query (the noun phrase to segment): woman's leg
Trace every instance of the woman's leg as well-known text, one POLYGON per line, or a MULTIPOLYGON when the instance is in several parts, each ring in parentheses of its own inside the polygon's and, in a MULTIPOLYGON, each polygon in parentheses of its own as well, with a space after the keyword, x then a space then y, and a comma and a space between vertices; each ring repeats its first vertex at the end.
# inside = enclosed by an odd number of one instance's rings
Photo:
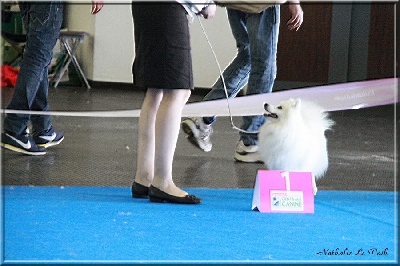
POLYGON ((187 193, 179 188, 174 184, 172 176, 172 167, 174 154, 179 133, 182 110, 186 103, 191 93, 190 89, 173 89, 171 90, 165 89, 163 95, 162 99, 157 112, 157 116, 155 126, 155 158, 154 177, 152 185, 169 194, 174 196, 183 197, 189 193, 187 193))
POLYGON ((146 186, 152 185, 171 195, 183 197, 188 194, 174 185, 172 177, 172 169, 173 159, 180 128, 181 113, 190 95, 190 90, 180 89, 172 90, 148 89, 143 103, 139 120, 138 151, 135 181, 140 184, 146 186))
POLYGON ((143 102, 139 119, 138 142, 137 165, 136 171, 135 182, 136 182, 147 187, 149 187, 153 180, 154 174, 155 145, 155 128, 157 111, 159 107, 161 101, 163 97, 163 90, 158 89, 148 89, 143 102))

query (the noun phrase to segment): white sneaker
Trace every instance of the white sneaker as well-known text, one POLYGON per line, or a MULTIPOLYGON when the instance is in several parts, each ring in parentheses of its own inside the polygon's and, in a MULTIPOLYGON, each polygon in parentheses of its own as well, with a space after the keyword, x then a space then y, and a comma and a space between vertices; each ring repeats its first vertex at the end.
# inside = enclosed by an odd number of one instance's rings
POLYGON ((183 131, 188 135, 187 137, 190 142, 197 147, 206 152, 210 152, 212 148, 212 144, 210 140, 210 136, 212 135, 213 131, 212 126, 210 125, 205 124, 202 118, 203 117, 191 117, 193 118, 188 118, 186 119, 181 123, 183 131))
POLYGON ((263 160, 261 156, 258 151, 259 146, 255 145, 252 145, 248 146, 244 145, 243 141, 241 140, 240 140, 237 145, 234 157, 235 160, 240 162, 257 163, 263 163, 263 160))

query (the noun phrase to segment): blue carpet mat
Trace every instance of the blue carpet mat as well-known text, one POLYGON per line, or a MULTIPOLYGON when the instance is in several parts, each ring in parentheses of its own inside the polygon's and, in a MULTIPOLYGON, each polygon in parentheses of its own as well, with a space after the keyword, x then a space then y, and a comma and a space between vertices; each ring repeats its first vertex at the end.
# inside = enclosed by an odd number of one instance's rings
POLYGON ((186 205, 155 203, 130 197, 130 187, 40 187, 7 186, 3 188, 3 263, 80 263, 112 264, 133 263, 267 263, 290 262, 319 263, 323 262, 394 263, 398 261, 397 208, 397 192, 319 191, 315 199, 315 214, 269 214, 251 210, 253 189, 222 189, 188 188, 188 192, 203 198, 201 205, 186 205))

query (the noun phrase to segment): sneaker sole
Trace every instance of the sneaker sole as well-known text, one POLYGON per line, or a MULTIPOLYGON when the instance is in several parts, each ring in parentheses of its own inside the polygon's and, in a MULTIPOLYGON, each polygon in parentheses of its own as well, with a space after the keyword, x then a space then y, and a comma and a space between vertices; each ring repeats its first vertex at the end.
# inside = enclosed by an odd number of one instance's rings
POLYGON ((41 155, 45 155, 46 153, 46 151, 40 152, 30 152, 20 148, 7 144, 5 144, 1 143, 1 146, 9 150, 24 154, 29 155, 34 155, 36 156, 41 155))
POLYGON ((52 142, 50 142, 42 144, 37 144, 37 146, 45 148, 47 148, 58 145, 59 144, 64 140, 64 138, 63 136, 60 140, 52 142))
POLYGON ((245 163, 260 163, 260 164, 264 163, 263 160, 259 159, 249 158, 249 156, 242 155, 238 153, 235 153, 234 157, 235 161, 245 163))

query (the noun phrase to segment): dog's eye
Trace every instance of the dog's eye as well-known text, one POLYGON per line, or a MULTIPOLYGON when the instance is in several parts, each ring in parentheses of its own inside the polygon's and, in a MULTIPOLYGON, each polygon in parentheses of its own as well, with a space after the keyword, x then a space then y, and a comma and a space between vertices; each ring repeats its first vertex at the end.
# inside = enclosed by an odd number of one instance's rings
POLYGON ((282 108, 282 106, 279 106, 276 108, 281 110, 282 108))

